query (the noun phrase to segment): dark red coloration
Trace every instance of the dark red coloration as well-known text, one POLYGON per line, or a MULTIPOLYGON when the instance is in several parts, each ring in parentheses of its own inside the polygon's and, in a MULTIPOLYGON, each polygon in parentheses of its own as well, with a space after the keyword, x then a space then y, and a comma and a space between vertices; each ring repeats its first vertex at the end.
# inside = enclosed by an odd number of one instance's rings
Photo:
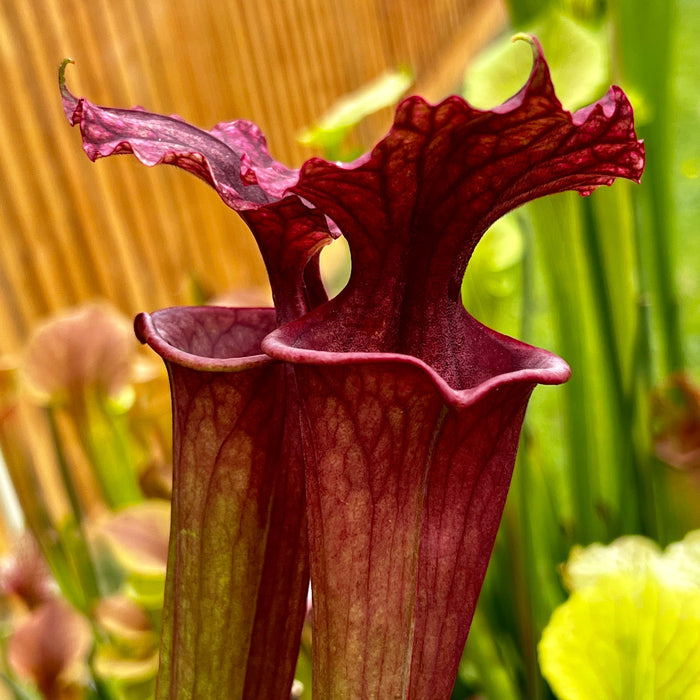
POLYGON ((254 234, 267 268, 279 323, 290 321, 308 310, 308 303, 318 304, 326 299, 319 276, 317 254, 332 238, 325 215, 301 199, 286 192, 297 180, 299 172, 286 167, 270 157, 265 139, 257 126, 244 120, 218 124, 209 132, 188 124, 178 117, 153 114, 140 109, 115 109, 96 106, 83 98, 76 99, 65 86, 65 61, 58 73, 64 111, 71 125, 79 124, 86 154, 92 160, 112 155, 132 153, 145 165, 170 164, 192 173, 212 186, 228 206, 239 212, 254 234))
POLYGON ((173 408, 174 442, 174 477, 169 562, 166 586, 158 697, 233 697, 252 700, 263 698, 288 700, 295 667, 308 590, 308 562, 303 472, 295 398, 287 392, 289 369, 259 353, 260 339, 276 325, 274 309, 233 309, 214 307, 172 308, 136 318, 136 334, 162 356, 170 374, 173 408))
MULTIPOLYGON (((519 93, 496 109, 481 112, 455 96, 433 107, 417 96, 403 101, 389 134, 368 154, 346 166, 313 159, 295 172, 273 161, 258 130, 247 122, 233 122, 205 132, 172 118, 134 110, 109 110, 72 97, 61 78, 64 107, 72 125, 79 122, 87 154, 92 158, 132 151, 144 164, 173 163, 203 178, 248 222, 261 247, 271 280, 279 328, 261 310, 254 333, 262 351, 285 366, 257 356, 230 382, 224 368, 239 360, 217 360, 215 383, 248 400, 232 403, 211 389, 201 402, 188 399, 190 389, 178 390, 180 369, 172 370, 176 427, 183 436, 202 429, 199 407, 223 426, 227 410, 275 411, 259 397, 285 391, 285 426, 258 413, 243 431, 256 443, 285 454, 277 467, 297 484, 298 460, 303 452, 314 602, 314 693, 322 699, 401 698, 442 700, 449 697, 506 498, 525 409, 534 385, 564 383, 570 372, 564 360, 484 327, 463 308, 459 290, 471 253, 488 227, 503 214, 536 197, 572 189, 585 194, 622 176, 639 182, 645 154, 635 135, 631 107, 622 91, 613 86, 602 100, 572 115, 563 110, 554 92, 540 45, 532 38, 534 62, 530 78, 519 93), (318 251, 338 228, 348 240, 354 265, 348 287, 327 303, 318 273, 318 251), (261 371, 267 377, 264 391, 249 384, 261 371), (256 423, 264 441, 254 437, 256 423)), ((188 346, 187 383, 198 391, 212 379, 211 347, 188 346)), ((272 474, 262 456, 249 466, 256 489, 243 492, 242 509, 258 503, 272 474)), ((182 333, 197 329, 192 319, 220 318, 216 312, 168 311, 182 333)), ((215 452, 221 440, 213 429, 208 439, 189 437, 184 441, 215 452)), ((220 339, 238 334, 235 324, 218 328, 220 339)), ((207 488, 208 481, 188 476, 195 491, 207 488)), ((196 471, 194 461, 185 463, 182 474, 196 471)), ((290 508, 304 509, 297 499, 290 508)))
POLYGON ((496 110, 484 113, 453 97, 432 108, 418 97, 403 101, 390 134, 364 160, 346 168, 317 160, 306 163, 293 189, 333 218, 348 240, 354 264, 350 282, 337 298, 269 335, 262 343, 265 353, 296 365, 304 417, 311 562, 316 617, 315 688, 323 697, 346 698, 366 697, 449 698, 509 487, 521 423, 531 391, 537 383, 561 383, 569 377, 568 366, 558 358, 487 329, 465 312, 460 299, 461 282, 469 257, 488 226, 509 210, 540 195, 575 189, 584 194, 618 176, 640 179, 644 151, 634 135, 631 106, 620 90, 613 87, 602 101, 573 116, 563 111, 553 91, 546 64, 535 43, 535 61, 529 81, 516 96, 496 110))
POLYGON ((298 183, 291 189, 320 208, 336 223, 348 241, 353 259, 352 277, 343 292, 325 308, 293 324, 294 346, 336 351, 389 351, 415 356, 429 363, 455 388, 477 385, 494 369, 494 358, 473 343, 481 332, 462 308, 460 291, 466 265, 481 236, 493 222, 512 209, 539 196, 575 189, 584 194, 621 176, 639 181, 643 166, 643 147, 635 138, 631 106, 621 90, 614 86, 602 100, 572 115, 562 109, 555 95, 544 58, 535 44, 535 61, 529 81, 517 95, 495 110, 486 112, 474 109, 458 96, 432 107, 416 96, 400 104, 392 131, 361 161, 346 167, 315 159, 303 165, 298 183))

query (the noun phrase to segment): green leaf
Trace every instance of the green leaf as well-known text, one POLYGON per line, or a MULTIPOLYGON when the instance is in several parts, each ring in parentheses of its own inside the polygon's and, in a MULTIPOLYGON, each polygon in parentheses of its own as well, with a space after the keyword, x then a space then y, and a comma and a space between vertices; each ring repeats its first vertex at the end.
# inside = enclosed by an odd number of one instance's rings
POLYGON ((567 582, 574 590, 569 600, 557 609, 544 632, 539 648, 540 664, 545 677, 560 700, 698 700, 700 694, 700 530, 669 547, 663 554, 652 542, 641 537, 622 538, 607 547, 596 545, 575 552, 566 567, 567 582))
POLYGON ((1 677, 7 687, 12 694, 12 700, 42 700, 39 691, 29 686, 20 685, 18 682, 8 675, 3 673, 1 677))
POLYGON ((318 147, 331 156, 340 151, 341 143, 350 131, 366 117, 384 108, 395 104, 412 84, 414 79, 413 73, 406 66, 399 69, 386 71, 372 81, 336 101, 327 112, 322 115, 315 124, 301 133, 297 139, 304 145, 318 147))

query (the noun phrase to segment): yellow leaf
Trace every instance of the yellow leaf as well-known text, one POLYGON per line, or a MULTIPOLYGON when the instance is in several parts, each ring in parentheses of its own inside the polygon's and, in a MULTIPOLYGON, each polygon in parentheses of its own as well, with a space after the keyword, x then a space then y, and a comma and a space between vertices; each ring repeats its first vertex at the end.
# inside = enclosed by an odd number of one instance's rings
POLYGON ((607 547, 597 545, 575 551, 566 567, 568 582, 574 591, 569 599, 554 612, 539 644, 539 657, 543 674, 560 700, 700 700, 700 531, 669 547, 664 554, 650 541, 640 537, 622 538, 607 547))

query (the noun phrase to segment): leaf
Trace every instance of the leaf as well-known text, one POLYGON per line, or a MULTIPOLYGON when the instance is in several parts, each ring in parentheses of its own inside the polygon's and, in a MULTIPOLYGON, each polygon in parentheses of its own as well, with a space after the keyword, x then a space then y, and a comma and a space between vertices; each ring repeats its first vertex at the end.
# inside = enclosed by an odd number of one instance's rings
POLYGON ((649 539, 638 537, 621 538, 607 547, 596 545, 575 552, 566 567, 567 577, 574 590, 570 598, 555 611, 539 645, 540 664, 545 677, 560 700, 693 700, 700 697, 700 532, 694 532, 662 553, 649 539))
POLYGON ((137 318, 137 333, 163 357, 171 379, 174 431, 174 471, 172 517, 157 698, 288 698, 294 674, 308 590, 308 564, 303 476, 300 456, 296 396, 285 367, 260 353, 259 340, 275 326, 274 309, 232 309, 221 307, 191 307, 161 311, 137 318))
POLYGON ((272 357, 294 364, 301 401, 314 610, 314 694, 335 698, 380 697, 449 698, 507 494, 523 413, 534 384, 566 382, 570 370, 560 359, 485 328, 464 310, 460 296, 462 277, 473 250, 490 224, 516 206, 541 195, 572 189, 585 194, 619 176, 640 178, 644 152, 634 133, 630 103, 613 87, 603 99, 572 115, 560 108, 538 42, 530 40, 535 60, 529 80, 515 96, 492 111, 479 111, 455 96, 433 107, 415 96, 400 103, 392 130, 369 154, 346 166, 313 159, 304 164, 293 191, 326 213, 348 239, 353 269, 347 286, 335 298, 269 334, 261 348, 272 357))
POLYGON ((314 599, 314 693, 321 698, 402 697, 442 699, 450 695, 508 490, 522 418, 534 385, 566 382, 570 370, 562 359, 481 326, 461 305, 461 286, 466 266, 483 233, 498 218, 532 198, 571 189, 584 195, 621 177, 640 180, 645 154, 635 135, 631 105, 618 87, 573 115, 561 109, 538 41, 526 37, 534 55, 531 76, 517 94, 494 110, 481 111, 454 96, 433 107, 417 96, 402 101, 389 134, 369 153, 344 166, 313 158, 294 172, 270 158, 261 134, 250 123, 232 122, 205 132, 174 118, 133 110, 103 109, 70 94, 59 77, 66 116, 81 128, 85 150, 91 158, 132 151, 144 164, 172 163, 203 178, 249 223, 267 265, 276 309, 171 309, 137 318, 137 333, 165 359, 172 382, 175 435, 173 514, 159 697, 282 697, 289 694, 306 582, 306 512, 314 599), (347 238, 353 267, 347 287, 328 302, 318 274, 319 248, 340 233, 347 238), (257 684, 271 679, 279 682, 273 694, 257 684))

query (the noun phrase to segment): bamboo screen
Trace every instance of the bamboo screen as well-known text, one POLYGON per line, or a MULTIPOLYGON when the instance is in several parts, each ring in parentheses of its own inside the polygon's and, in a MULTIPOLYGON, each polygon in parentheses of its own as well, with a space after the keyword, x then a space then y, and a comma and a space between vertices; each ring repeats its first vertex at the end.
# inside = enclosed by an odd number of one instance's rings
MULTIPOLYGON (((296 166, 313 153, 295 143, 295 136, 343 94, 370 81, 386 69, 407 63, 417 74, 414 90, 435 101, 456 88, 469 57, 503 26, 506 17, 500 0, 145 0, 0 0, 0 121, 0 154, 0 355, 17 351, 37 321, 58 310, 94 298, 108 299, 127 314, 191 301, 192 279, 207 293, 266 287, 263 268, 249 234, 212 191, 188 175, 169 168, 146 169, 131 158, 106 159, 92 165, 81 151, 78 132, 69 128, 62 112, 57 86, 57 66, 65 56, 76 60, 66 73, 71 91, 112 107, 139 104, 153 111, 176 114, 207 129, 220 120, 250 118, 262 126, 274 157, 296 166)), ((389 110, 365 125, 359 136, 365 148, 389 127, 389 110)))

